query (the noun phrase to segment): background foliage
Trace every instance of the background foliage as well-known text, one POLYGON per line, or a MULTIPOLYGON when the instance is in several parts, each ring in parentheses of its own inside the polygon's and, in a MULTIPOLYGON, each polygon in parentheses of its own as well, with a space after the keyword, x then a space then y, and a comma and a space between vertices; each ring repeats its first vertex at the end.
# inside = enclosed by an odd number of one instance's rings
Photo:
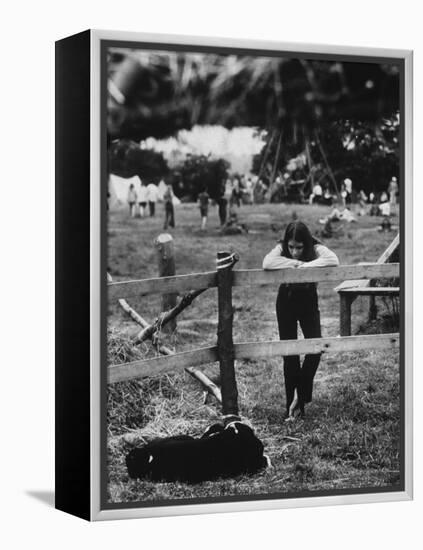
POLYGON ((145 50, 133 50, 113 48, 109 50, 109 78, 122 94, 124 101, 119 105, 110 97, 109 110, 109 131, 112 136, 130 138, 138 141, 149 136, 161 137, 175 134, 177 130, 191 127, 196 124, 220 124, 229 128, 236 126, 255 126, 263 128, 284 128, 286 140, 294 143, 299 126, 310 130, 325 121, 344 119, 376 121, 397 111, 399 107, 399 65, 391 63, 340 62, 337 58, 325 60, 305 58, 263 57, 248 55, 221 55, 214 53, 161 52, 145 50))

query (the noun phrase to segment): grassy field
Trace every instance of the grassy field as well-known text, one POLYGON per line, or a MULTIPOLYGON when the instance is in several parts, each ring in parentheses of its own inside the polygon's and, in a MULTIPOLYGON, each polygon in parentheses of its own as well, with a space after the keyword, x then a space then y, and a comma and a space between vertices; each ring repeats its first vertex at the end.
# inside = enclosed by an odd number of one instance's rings
MULTIPOLYGON (((148 380, 118 383, 108 388, 108 489, 110 502, 131 502, 135 501, 278 494, 283 495, 326 490, 392 486, 399 483, 400 469, 399 357, 397 352, 389 351, 339 353, 323 357, 315 381, 314 401, 307 407, 305 418, 294 423, 283 422, 285 408, 282 358, 263 361, 238 361, 236 365, 241 415, 253 425, 274 465, 259 475, 193 485, 129 480, 124 461, 125 453, 135 444, 141 444, 157 437, 180 434, 200 435, 207 426, 219 419, 219 404, 212 399, 205 406, 200 385, 184 372, 148 380)), ((171 230, 175 244, 176 269, 178 274, 215 270, 216 251, 230 249, 240 254, 239 268, 260 268, 264 256, 274 245, 294 213, 316 234, 322 227, 317 220, 329 212, 327 207, 300 205, 270 205, 242 206, 238 211, 240 222, 248 225, 248 234, 224 236, 219 233, 217 211, 211 207, 208 230, 201 232, 198 206, 183 203, 176 210, 176 228, 171 230)), ((162 231, 164 215, 160 207, 156 218, 129 219, 125 210, 110 213, 108 269, 115 281, 157 276, 157 263, 153 242, 162 231)), ((276 286, 234 288, 234 341, 278 339, 275 312, 276 286)), ((180 316, 176 333, 162 337, 164 345, 179 351, 215 344, 217 324, 217 294, 214 288, 199 296, 180 316)), ((338 236, 324 242, 337 253, 342 265, 376 260, 396 234, 378 232, 379 218, 365 216, 345 226, 338 236)), ((109 304, 109 364, 156 355, 147 343, 136 349, 130 339, 139 329, 116 304, 109 304)), ((322 336, 336 336, 339 332, 339 300, 333 283, 319 283, 322 336)), ((370 328, 366 325, 368 303, 365 298, 359 298, 353 305, 353 333, 392 330, 386 323, 378 322, 370 328)), ((131 306, 150 322, 160 311, 160 296, 143 296, 130 302, 131 306)), ((217 364, 204 366, 204 371, 210 375, 217 374, 217 364)), ((378 301, 379 311, 382 317, 388 313, 383 301, 378 301)))

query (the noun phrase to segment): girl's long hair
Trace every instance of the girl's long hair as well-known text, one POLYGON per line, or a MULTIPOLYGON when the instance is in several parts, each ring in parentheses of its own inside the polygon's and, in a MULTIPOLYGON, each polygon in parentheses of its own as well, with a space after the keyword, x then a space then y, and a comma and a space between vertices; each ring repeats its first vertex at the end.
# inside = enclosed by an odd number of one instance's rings
POLYGON ((319 240, 313 237, 307 226, 303 222, 295 221, 288 224, 286 228, 284 236, 281 242, 282 246, 282 255, 291 259, 292 257, 289 251, 288 242, 292 240, 302 243, 304 247, 303 253, 301 259, 303 261, 311 261, 317 258, 314 248, 315 244, 321 244, 319 240))

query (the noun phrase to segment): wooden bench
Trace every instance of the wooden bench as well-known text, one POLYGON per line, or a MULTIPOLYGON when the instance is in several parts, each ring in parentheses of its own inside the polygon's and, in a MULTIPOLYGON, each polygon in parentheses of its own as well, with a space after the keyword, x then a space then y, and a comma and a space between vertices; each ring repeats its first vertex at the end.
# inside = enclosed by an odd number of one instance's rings
MULTIPOLYGON (((360 296, 369 296, 370 300, 369 309, 369 319, 376 319, 377 311, 375 301, 376 296, 399 296, 399 287, 374 287, 374 281, 368 279, 362 279, 358 280, 346 280, 335 288, 339 295, 340 299, 340 336, 351 336, 351 307, 356 298, 360 296)), ((376 263, 387 263, 399 246, 399 233, 392 242, 378 259, 376 263)))

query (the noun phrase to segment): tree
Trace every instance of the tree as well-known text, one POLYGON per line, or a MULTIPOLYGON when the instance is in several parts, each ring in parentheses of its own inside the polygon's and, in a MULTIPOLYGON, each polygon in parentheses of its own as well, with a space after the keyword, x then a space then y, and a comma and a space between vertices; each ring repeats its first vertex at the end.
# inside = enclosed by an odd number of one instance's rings
POLYGON ((127 178, 137 175, 142 179, 146 179, 156 181, 168 175, 169 169, 166 161, 161 153, 148 149, 141 149, 139 145, 132 141, 127 139, 123 139, 112 142, 109 149, 109 171, 119 176, 127 178))
POLYGON ((179 168, 179 172, 183 183, 183 194, 195 200, 204 187, 212 199, 217 200, 224 195, 225 181, 227 177, 229 165, 224 159, 213 159, 204 155, 190 155, 179 168))
POLYGON ((311 180, 326 184, 335 192, 342 180, 348 177, 353 181, 356 190, 362 189, 366 192, 384 190, 392 176, 399 177, 399 134, 400 126, 399 115, 396 113, 390 117, 374 122, 347 119, 324 123, 310 134, 302 131, 303 142, 298 141, 293 144, 286 144, 281 153, 277 155, 277 139, 272 139, 272 134, 268 133, 267 144, 260 154, 255 157, 253 163, 253 171, 264 179, 271 180, 271 175, 288 171, 294 180, 306 177, 308 190, 311 191, 311 180), (289 169, 290 165, 289 161, 295 156, 301 156, 301 145, 308 164, 306 175, 303 169, 289 169), (337 182, 335 187, 332 177, 337 182))

